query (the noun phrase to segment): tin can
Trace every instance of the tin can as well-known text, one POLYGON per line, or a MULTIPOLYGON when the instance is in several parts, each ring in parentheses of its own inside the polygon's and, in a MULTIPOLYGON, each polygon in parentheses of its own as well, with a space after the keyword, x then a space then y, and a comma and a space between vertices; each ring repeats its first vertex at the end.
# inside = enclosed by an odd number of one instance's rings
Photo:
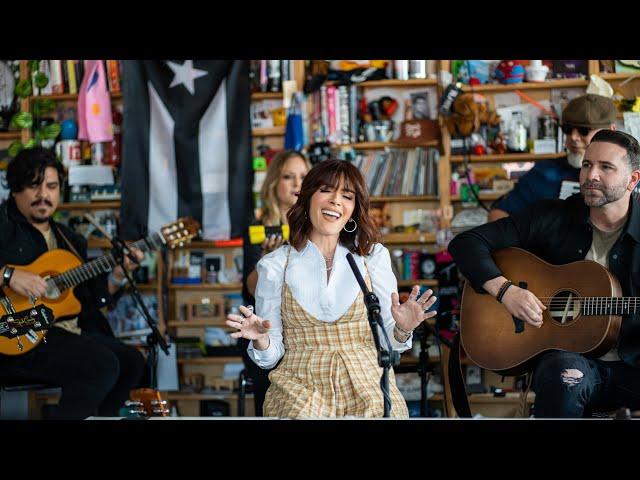
POLYGON ((105 153, 103 142, 91 143, 91 161, 92 165, 103 165, 104 161, 105 153))
POLYGON ((394 63, 395 74, 395 78, 401 80, 409 80, 409 60, 395 60, 394 63))
POLYGON ((427 60, 409 60, 409 78, 422 79, 427 79, 427 60))

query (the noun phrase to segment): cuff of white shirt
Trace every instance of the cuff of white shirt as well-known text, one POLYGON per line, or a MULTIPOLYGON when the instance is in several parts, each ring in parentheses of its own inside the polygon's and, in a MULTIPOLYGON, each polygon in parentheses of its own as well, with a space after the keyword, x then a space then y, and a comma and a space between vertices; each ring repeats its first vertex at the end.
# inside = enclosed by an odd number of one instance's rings
POLYGON ((403 352, 412 348, 412 341, 413 335, 412 335, 404 342, 398 342, 392 332, 390 336, 390 341, 393 349, 399 352, 403 352))
POLYGON ((249 342, 247 349, 248 354, 257 365, 261 368, 267 369, 274 365, 278 361, 276 348, 272 339, 270 339, 269 347, 265 350, 261 350, 255 349, 253 345, 253 341, 249 342))

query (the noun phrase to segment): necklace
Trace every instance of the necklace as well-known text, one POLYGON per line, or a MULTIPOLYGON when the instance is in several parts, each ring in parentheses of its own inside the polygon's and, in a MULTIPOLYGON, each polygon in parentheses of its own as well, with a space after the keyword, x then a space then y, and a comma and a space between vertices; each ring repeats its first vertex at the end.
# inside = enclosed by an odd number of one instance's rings
POLYGON ((330 258, 323 255, 323 257, 325 261, 325 263, 329 265, 328 267, 325 267, 325 271, 329 271, 332 270, 333 264, 333 254, 330 258))

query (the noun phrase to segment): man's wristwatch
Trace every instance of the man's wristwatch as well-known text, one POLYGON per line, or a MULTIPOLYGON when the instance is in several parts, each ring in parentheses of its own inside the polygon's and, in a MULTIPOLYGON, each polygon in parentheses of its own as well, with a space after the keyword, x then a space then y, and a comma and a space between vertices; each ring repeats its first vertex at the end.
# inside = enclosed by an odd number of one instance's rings
POLYGON ((7 265, 6 264, 3 274, 3 286, 7 286, 8 287, 12 276, 14 271, 14 268, 7 265))

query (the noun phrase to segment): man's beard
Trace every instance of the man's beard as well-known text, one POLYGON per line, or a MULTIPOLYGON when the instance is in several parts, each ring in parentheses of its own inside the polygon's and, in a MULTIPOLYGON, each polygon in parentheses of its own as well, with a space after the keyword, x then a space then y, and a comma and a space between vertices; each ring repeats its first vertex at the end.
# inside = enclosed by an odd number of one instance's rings
MULTIPOLYGON (((52 216, 39 216, 30 214, 30 218, 33 223, 40 224, 49 222, 52 216)), ((46 205, 50 207, 54 207, 53 206, 52 202, 46 199, 42 199, 34 202, 30 206, 35 207, 42 204, 46 205)))
POLYGON ((627 190, 626 188, 626 184, 615 185, 607 188, 600 183, 593 183, 588 181, 581 184, 581 191, 585 204, 590 207, 601 207, 605 205, 616 201, 623 197, 627 190), (602 192, 602 196, 593 197, 586 195, 587 187, 592 187, 602 192))
POLYGON ((570 165, 575 168, 580 168, 582 167, 582 163, 584 156, 584 152, 578 153, 574 153, 570 151, 567 154, 567 160, 569 164, 570 165))

